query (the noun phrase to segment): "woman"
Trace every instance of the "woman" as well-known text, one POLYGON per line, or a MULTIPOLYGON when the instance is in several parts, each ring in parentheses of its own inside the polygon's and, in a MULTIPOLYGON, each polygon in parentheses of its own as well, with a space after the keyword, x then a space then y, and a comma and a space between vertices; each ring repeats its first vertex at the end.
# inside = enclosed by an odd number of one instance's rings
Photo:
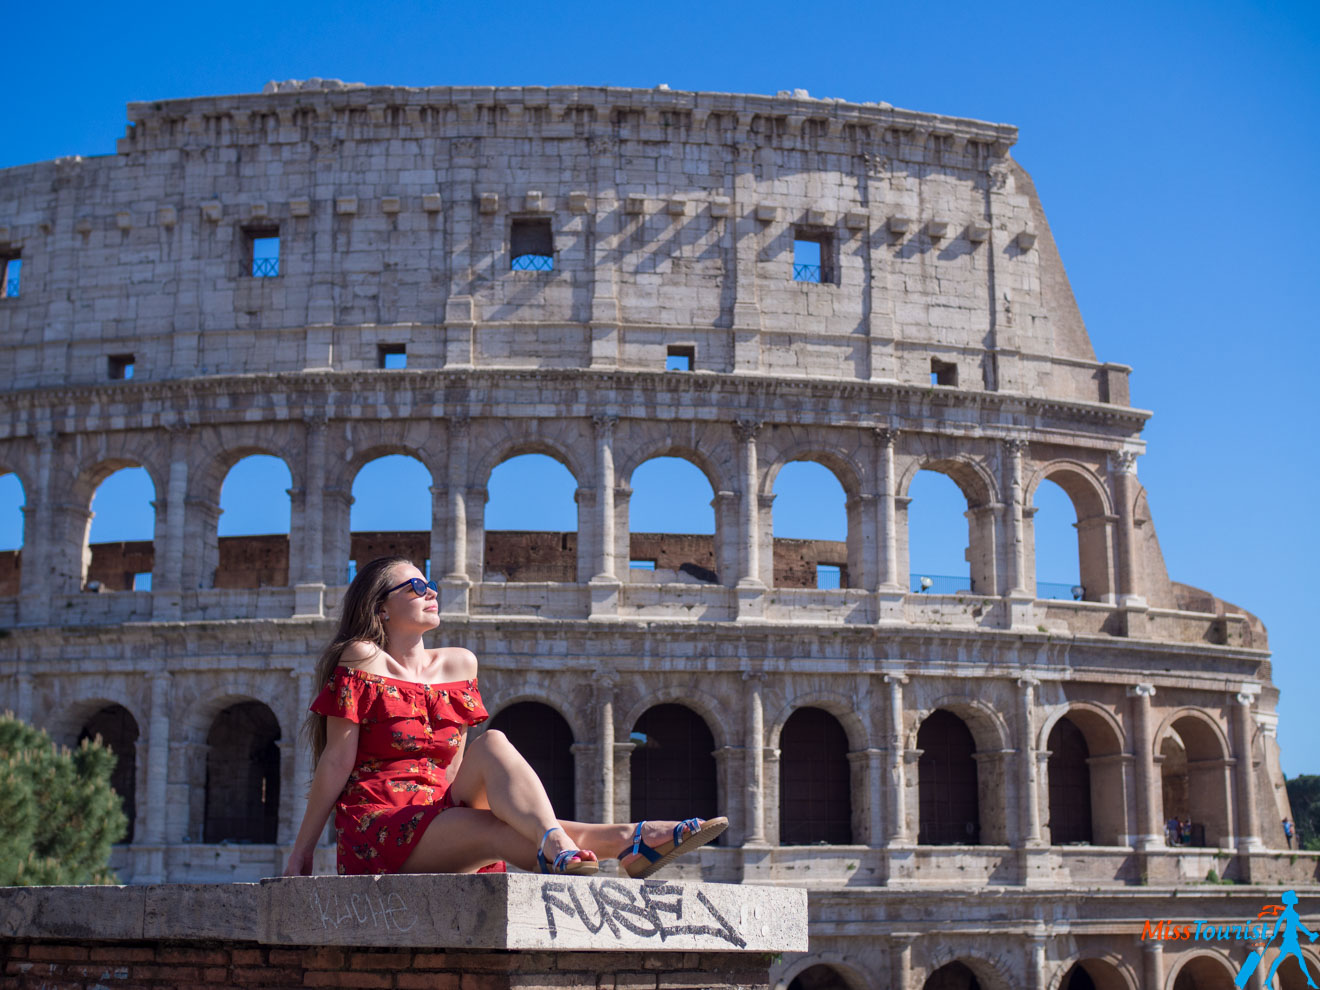
POLYGON ((525 870, 577 875, 594 874, 600 858, 617 856, 630 877, 647 877, 675 857, 714 840, 727 826, 727 818, 627 824, 589 824, 557 820, 538 776, 501 732, 489 729, 468 746, 467 729, 488 719, 477 686, 477 660, 469 650, 455 647, 426 649, 422 636, 439 625, 436 589, 408 559, 380 558, 362 568, 345 593, 338 632, 317 663, 315 682, 320 693, 312 704, 309 722, 316 768, 303 820, 284 875, 310 875, 314 848, 334 807, 339 874, 502 871, 504 859, 525 870))

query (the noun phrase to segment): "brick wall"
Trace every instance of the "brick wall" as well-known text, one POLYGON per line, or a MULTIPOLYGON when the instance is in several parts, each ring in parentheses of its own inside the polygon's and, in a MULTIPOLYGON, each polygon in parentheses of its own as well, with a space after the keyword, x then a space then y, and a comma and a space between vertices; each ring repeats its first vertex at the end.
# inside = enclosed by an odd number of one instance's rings
POLYGON ((196 942, 120 942, 102 945, 60 941, 10 940, 0 942, 0 958, 3 962, 2 990, 97 988, 261 987, 430 988, 434 990, 489 990, 582 987, 637 990, 689 990, 696 987, 761 988, 768 986, 768 957, 755 954, 711 953, 444 951, 421 949, 254 946, 250 943, 196 942))

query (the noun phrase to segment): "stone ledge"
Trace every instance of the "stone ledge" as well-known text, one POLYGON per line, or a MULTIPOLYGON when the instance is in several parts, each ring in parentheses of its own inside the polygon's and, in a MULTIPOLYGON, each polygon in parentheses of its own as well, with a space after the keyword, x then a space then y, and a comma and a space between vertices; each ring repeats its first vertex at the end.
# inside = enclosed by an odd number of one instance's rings
POLYGON ((438 874, 270 879, 254 884, 170 884, 135 887, 26 887, 0 889, 0 929, 6 938, 189 941, 203 939, 276 945, 380 946, 526 950, 629 951, 803 952, 807 950, 807 893, 793 888, 629 880, 615 877, 565 878, 521 874, 481 875, 438 874))

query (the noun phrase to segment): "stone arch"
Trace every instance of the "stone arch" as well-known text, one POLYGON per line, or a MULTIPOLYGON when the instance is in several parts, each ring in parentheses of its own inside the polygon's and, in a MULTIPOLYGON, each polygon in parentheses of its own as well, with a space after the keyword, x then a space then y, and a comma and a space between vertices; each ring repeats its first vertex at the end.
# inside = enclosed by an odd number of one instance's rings
MULTIPOLYGON (((760 499, 764 511, 762 539, 768 539, 771 547, 771 583, 778 587, 801 587, 802 577, 794 575, 791 558, 787 563, 777 555, 786 551, 791 544, 779 544, 775 534, 773 509, 776 483, 782 470, 791 464, 802 462, 817 465, 826 470, 838 483, 843 492, 843 507, 845 528, 843 555, 816 561, 820 563, 841 564, 841 587, 874 587, 873 564, 865 553, 866 534, 873 520, 864 518, 860 496, 864 489, 861 469, 843 448, 819 440, 807 439, 793 442, 783 448, 769 451, 772 458, 758 481, 760 499)), ((815 574, 808 570, 808 587, 816 587, 815 574)), ((832 556, 838 552, 834 548, 816 547, 832 556)))
POLYGON ((793 694, 789 699, 767 722, 764 745, 771 748, 778 747, 783 726, 795 711, 804 707, 813 707, 823 709, 838 720, 846 733, 850 750, 862 750, 871 745, 870 733, 867 723, 857 712, 856 700, 835 692, 817 690, 793 694))
MULTIPOLYGON (((1026 484, 1024 494, 1025 509, 1033 506, 1036 493, 1041 483, 1047 480, 1056 483, 1065 493, 1073 505, 1077 534, 1077 556, 1083 601, 1114 602, 1117 590, 1116 557, 1114 527, 1116 516, 1106 481, 1089 467, 1074 460, 1060 458, 1038 465, 1026 484)), ((1023 553, 1028 560, 1035 561, 1035 525, 1029 522, 1025 529, 1026 546, 1023 553)), ((1033 567, 1030 576, 1033 588, 1037 576, 1033 567)), ((1035 518, 1033 510, 1027 513, 1028 520, 1035 518)))
POLYGON ((1078 990, 1070 984, 1070 978, 1076 969, 1081 968, 1097 990, 1140 990, 1136 975, 1126 961, 1116 954, 1110 953, 1104 955, 1067 961, 1056 967, 1054 976, 1047 985, 1048 990, 1078 990))
POLYGON ((116 762, 111 774, 111 786, 121 800, 121 806, 127 820, 127 828, 121 842, 132 843, 135 834, 137 799, 137 780, 141 762, 138 758, 138 744, 142 737, 140 723, 127 707, 116 703, 110 703, 95 712, 85 721, 78 740, 100 738, 105 746, 114 754, 116 762))
POLYGON ((1046 795, 1051 825, 1051 840, 1056 843, 1062 838, 1053 831, 1053 820, 1060 789, 1056 771, 1060 770, 1051 747, 1051 738, 1065 718, 1078 730, 1085 741, 1087 756, 1081 775, 1087 779, 1085 786, 1089 801, 1090 843, 1103 846, 1117 846, 1132 830, 1127 819, 1130 808, 1128 778, 1131 772, 1131 757, 1125 753, 1123 728, 1111 711, 1098 704, 1086 701, 1073 701, 1065 705, 1053 707, 1043 722, 1036 738, 1037 751, 1051 753, 1046 766, 1046 779, 1041 784, 1041 790, 1046 795), (1113 800, 1117 794, 1125 797, 1120 801, 1113 800))
MULTIPOLYGON (((1288 958, 1278 968, 1275 973, 1275 979, 1278 983, 1279 990, 1303 990, 1308 986, 1306 978, 1295 958, 1288 958)), ((1320 972, 1320 955, 1309 944, 1300 947, 1308 971, 1313 981, 1320 972)), ((1273 955, 1266 958, 1260 965, 1264 966, 1273 965, 1273 955)), ((1262 971, 1262 976, 1268 973, 1267 968, 1262 971)))
POLYGON ((954 452, 938 452, 908 459, 896 481, 898 564, 900 579, 905 583, 912 564, 909 523, 910 489, 919 471, 925 470, 944 475, 956 485, 966 501, 968 577, 971 591, 987 595, 1002 594, 999 577, 1000 536, 996 510, 1000 502, 999 487, 994 477, 981 461, 965 454, 954 452))
MULTIPOLYGON (((908 749, 922 751, 919 739, 921 728, 932 715, 941 710, 954 716, 961 721, 971 735, 974 744, 971 759, 975 766, 975 790, 977 835, 969 841, 973 844, 1002 844, 1008 841, 1008 819, 1009 791, 995 782, 1007 778, 1012 751, 1008 729, 998 712, 981 700, 959 695, 946 695, 911 716, 908 749)), ((938 792, 930 789, 930 781, 923 787, 921 779, 922 762, 931 763, 924 754, 918 757, 916 772, 908 775, 908 804, 915 826, 914 833, 920 833, 920 811, 923 793, 929 803, 938 792)), ((969 785, 960 778, 960 788, 969 785)))
MULTIPOLYGON (((551 709, 565 721, 576 740, 588 739, 591 731, 589 722, 584 713, 575 708, 563 705, 562 698, 553 697, 548 691, 528 689, 501 697, 498 706, 488 709, 492 721, 505 710, 516 704, 525 703, 541 704, 551 709)), ((491 726, 488 721, 482 728, 491 726)))
POLYGON ((617 739, 624 738, 645 711, 661 703, 675 703, 691 709, 703 719, 712 732, 716 749, 724 748, 735 744, 734 739, 742 740, 737 725, 731 729, 725 724, 729 714, 727 704, 695 686, 667 685, 654 690, 639 692, 639 698, 621 719, 616 716, 615 734, 617 739))
MULTIPOLYGON (((152 487, 151 504, 153 516, 151 547, 149 553, 138 555, 141 563, 151 562, 150 572, 155 570, 155 553, 163 534, 164 512, 159 510, 166 491, 163 482, 167 475, 151 458, 116 454, 102 458, 79 473, 72 484, 69 498, 65 506, 66 517, 63 527, 57 522, 57 529, 62 529, 70 544, 77 547, 77 559, 69 568, 69 576, 75 579, 77 588, 83 588, 100 569, 95 569, 91 547, 92 505, 100 486, 115 473, 127 469, 143 469, 152 487)), ((120 587, 122 581, 117 578, 111 581, 100 581, 109 590, 127 590, 120 587)))
POLYGON ((1232 844, 1233 833, 1232 784, 1230 778, 1232 770, 1231 748, 1221 725, 1204 710, 1188 706, 1167 714, 1154 736, 1156 761, 1161 771, 1163 810, 1162 822, 1176 818, 1189 823, 1191 828, 1184 828, 1181 841, 1185 844, 1223 848, 1232 844))
POLYGON ((930 986, 930 981, 946 966, 961 965, 974 976, 981 990, 1017 990, 1020 982, 1014 974, 1017 967, 1010 961, 1000 957, 991 957, 975 952, 960 951, 946 944, 937 948, 931 953, 926 978, 922 985, 923 990, 930 986))
MULTIPOLYGON (((648 438, 647 444, 630 451, 622 469, 616 473, 615 534, 615 562, 617 575, 634 579, 645 579, 646 575, 629 574, 629 562, 634 559, 654 559, 656 571, 674 572, 662 580, 695 580, 713 584, 736 571, 736 558, 727 554, 727 535, 733 522, 729 506, 717 496, 723 485, 731 484, 708 455, 685 444, 677 444, 665 439, 648 438), (633 497, 636 493, 633 480, 640 469, 660 458, 675 458, 692 466, 710 487, 713 533, 706 535, 680 529, 664 529, 664 533, 684 539, 663 543, 646 534, 655 530, 638 530, 635 522, 633 497)), ((658 574, 653 580, 662 581, 658 574)))
MULTIPOLYGON (((733 483, 731 479, 725 477, 721 467, 706 453, 685 443, 664 439, 649 439, 643 444, 628 448, 623 458, 619 458, 616 450, 616 481, 620 487, 631 487, 631 479, 636 470, 649 461, 663 457, 672 457, 690 462, 704 475, 715 493, 729 489, 733 483)), ((717 530, 719 524, 717 515, 717 530)))
POLYGON ((1229 958, 1227 953, 1206 948, 1198 951, 1182 953, 1169 970, 1166 979, 1166 986, 1172 990, 1234 990, 1237 967, 1229 958))
POLYGON ((569 722, 557 707, 541 700, 524 699, 507 703, 492 715, 486 726, 502 732, 538 774, 558 818, 572 820, 577 819, 576 776, 574 745, 577 739, 569 722))
POLYGON ((280 742, 283 734, 278 718, 269 706, 258 700, 245 700, 225 707, 218 712, 208 732, 206 742, 206 769, 202 837, 208 843, 227 841, 273 843, 277 841, 280 816, 281 768, 280 742))
POLYGON ((196 525, 200 527, 202 540, 200 558, 185 553, 183 587, 245 588, 257 586, 263 582, 277 586, 289 584, 288 576, 294 571, 291 557, 293 520, 291 511, 290 532, 284 535, 283 548, 267 552, 273 557, 269 571, 283 571, 284 581, 280 581, 272 574, 269 581, 255 575, 257 584, 248 583, 236 575, 226 580, 225 566, 220 547, 219 525, 222 512, 221 497, 224 484, 233 468, 250 456, 268 456, 280 461, 289 473, 291 490, 300 490, 303 465, 278 447, 254 442, 242 442, 212 450, 194 483, 190 481, 189 514, 196 513, 202 516, 196 525))
POLYGON ((829 710, 812 705, 800 705, 779 727, 778 831, 780 845, 812 845, 823 842, 834 845, 851 845, 858 841, 859 828, 855 813, 860 803, 853 798, 865 788, 865 767, 856 767, 849 757, 852 748, 845 728, 829 710))
POLYGON ((1010 748, 1011 735, 1001 714, 990 705, 980 699, 964 695, 950 695, 941 696, 924 708, 913 711, 907 717, 907 730, 908 748, 915 750, 917 734, 921 723, 937 709, 945 709, 956 715, 967 724, 975 740, 978 752, 995 752, 1010 748))
POLYGON ((549 438, 507 435, 499 438, 489 438, 490 446, 480 458, 474 458, 470 474, 472 481, 471 487, 486 489, 494 469, 512 458, 528 454, 541 454, 550 457, 565 466, 580 488, 592 478, 592 462, 583 460, 594 448, 594 444, 587 444, 587 455, 567 444, 549 438))
MULTIPOLYGON (((16 596, 22 591, 22 549, 29 544, 28 535, 28 521, 32 514, 25 509, 32 503, 32 490, 25 480, 26 470, 21 471, 9 466, 8 460, 0 460, 0 486, 9 487, 5 479, 12 476, 18 488, 19 503, 17 507, 5 509, 6 513, 17 510, 8 520, 16 524, 17 536, 17 545, 12 547, 0 547, 0 596, 16 596)), ((29 574, 34 573, 30 567, 29 574)))
POLYGON ((630 816, 632 820, 675 817, 681 814, 709 818, 719 814, 722 792, 719 762, 715 755, 718 749, 710 723, 689 705, 676 701, 650 704, 630 726, 628 738, 635 743, 629 762, 630 816), (653 740, 660 741, 653 747, 647 744, 653 740), (681 806, 691 810, 679 812, 681 806))
POLYGON ((866 973, 850 963, 826 953, 808 953, 797 959, 783 971, 774 984, 776 990, 871 990, 874 985, 866 973), (821 970, 828 971, 823 973, 812 973, 821 970))

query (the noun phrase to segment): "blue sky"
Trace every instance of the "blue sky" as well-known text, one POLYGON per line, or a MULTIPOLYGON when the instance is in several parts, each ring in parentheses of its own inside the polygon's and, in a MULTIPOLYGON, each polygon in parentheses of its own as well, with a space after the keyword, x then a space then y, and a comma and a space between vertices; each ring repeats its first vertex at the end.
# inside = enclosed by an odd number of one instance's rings
MULTIPOLYGON (((319 76, 378 84, 593 84, 768 93, 784 89, 1016 124, 1021 136, 1012 154, 1033 174, 1099 358, 1131 364, 1134 405, 1154 410, 1140 467, 1171 576, 1206 588, 1259 614, 1270 628, 1280 703, 1284 768, 1320 774, 1320 685, 1309 673, 1316 656, 1308 620, 1316 613, 1307 581, 1320 551, 1314 509, 1318 465, 1307 382, 1320 364, 1311 240, 1320 229, 1320 4, 1201 2, 854 4, 532 4, 322 3, 195 5, 20 5, 6 12, 9 96, 0 144, 0 167, 66 155, 112 154, 129 100, 258 91, 267 80, 319 76)), ((929 571, 959 573, 964 534, 939 522, 960 509, 935 479, 914 505, 915 523, 929 571)), ((795 521, 786 489, 776 504, 779 535, 830 536, 827 512, 795 521)), ((1041 577, 1069 582, 1075 554, 1041 562, 1041 577)), ((0 482, 0 541, 16 515, 0 482)), ((1067 505, 1041 508, 1042 529, 1067 505)), ((1071 543, 1064 518, 1051 546, 1071 543)), ((240 525, 240 508, 230 505, 226 525, 240 525)))

